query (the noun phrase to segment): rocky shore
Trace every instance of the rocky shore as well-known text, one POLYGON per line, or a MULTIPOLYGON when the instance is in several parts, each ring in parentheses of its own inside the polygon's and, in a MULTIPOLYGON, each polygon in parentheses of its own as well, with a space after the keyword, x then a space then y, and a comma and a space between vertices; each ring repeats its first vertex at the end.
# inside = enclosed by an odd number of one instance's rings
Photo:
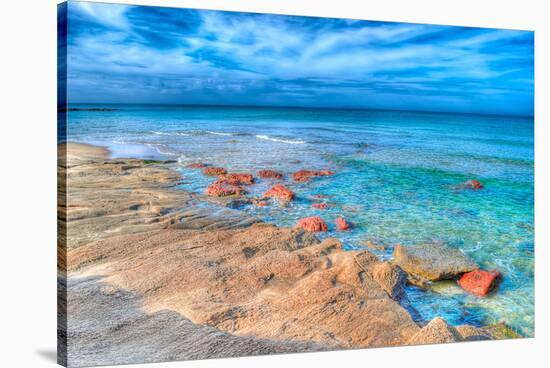
MULTIPOLYGON (((400 248, 393 262, 384 262, 368 251, 344 251, 339 240, 330 238, 320 241, 313 232, 326 228, 316 218, 294 228, 278 228, 233 209, 207 201, 207 197, 176 189, 182 178, 173 168, 174 162, 133 159, 111 159, 106 149, 68 142, 59 149, 67 155, 60 161, 59 174, 66 179, 66 202, 60 201, 59 222, 66 225, 66 243, 60 242, 60 280, 67 289, 67 356, 69 366, 223 357, 244 355, 438 343, 514 337, 504 326, 475 327, 450 325, 438 317, 426 325, 419 325, 401 304, 407 282, 427 283, 437 279, 454 277, 476 270, 476 265, 463 258, 455 262, 439 259, 436 270, 423 271, 421 256, 400 248)), ((252 177, 205 168, 205 174, 221 176, 207 194, 225 193, 252 184, 252 177)), ((295 195, 281 184, 276 184, 260 201, 271 199, 289 202, 295 195)), ((333 175, 331 171, 304 171, 292 178, 303 183, 317 176, 333 175)), ((352 226, 342 218, 336 224, 343 232, 352 226)), ((280 179, 283 174, 265 171, 261 176, 280 179)), ((429 251, 430 256, 445 257, 449 252, 429 251)), ((474 283, 478 275, 473 275, 466 281, 474 283)))

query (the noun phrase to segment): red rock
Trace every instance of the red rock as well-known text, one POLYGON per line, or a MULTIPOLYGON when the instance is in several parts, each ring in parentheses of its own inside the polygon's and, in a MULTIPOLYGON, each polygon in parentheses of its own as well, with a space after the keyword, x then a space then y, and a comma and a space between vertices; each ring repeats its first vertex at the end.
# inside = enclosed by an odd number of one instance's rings
POLYGON ((311 207, 319 209, 327 209, 328 207, 328 205, 324 203, 313 203, 311 207))
POLYGON ((221 197, 235 195, 240 195, 245 193, 244 189, 239 186, 230 184, 223 182, 217 181, 207 187, 206 192, 207 196, 221 197))
POLYGON ((253 201, 253 204, 260 207, 264 207, 269 205, 269 202, 265 200, 255 200, 257 201, 253 201))
POLYGON ((217 176, 227 174, 227 170, 223 168, 217 167, 207 167, 203 169, 203 174, 206 175, 213 176, 217 176))
POLYGON ((251 174, 241 173, 234 173, 230 174, 220 175, 219 178, 220 180, 229 184, 238 185, 250 185, 254 183, 254 179, 252 175, 251 174))
POLYGON ((261 178, 266 179, 279 179, 283 178, 283 174, 277 171, 271 170, 261 170, 258 172, 258 176, 261 178))
POLYGON ((472 179, 460 184, 461 187, 467 189, 479 190, 484 188, 484 187, 478 180, 474 179, 472 179))
POLYGON ((195 168, 193 169, 204 168, 208 166, 208 165, 204 163, 192 163, 188 165, 185 167, 190 168, 195 168))
POLYGON ((312 177, 325 176, 333 175, 335 173, 334 172, 327 170, 301 170, 294 173, 293 174, 293 180, 299 182, 305 182, 309 181, 312 177))
POLYGON ((276 185, 275 185, 270 189, 264 193, 264 196, 267 197, 276 198, 283 201, 288 201, 292 200, 295 196, 295 193, 284 186, 285 185, 278 184, 276 185))
POLYGON ((496 288, 500 280, 501 276, 500 272, 496 271, 487 271, 478 269, 464 274, 462 276, 458 281, 458 285, 468 292, 477 296, 485 296, 495 288, 496 288))
POLYGON ((310 217, 304 218, 299 220, 296 226, 297 228, 301 228, 307 231, 314 232, 324 232, 328 231, 328 228, 324 220, 322 219, 318 216, 312 216, 314 217, 310 217))
POLYGON ((341 231, 345 231, 350 229, 352 225, 348 222, 342 217, 340 217, 335 220, 335 223, 337 230, 341 231))

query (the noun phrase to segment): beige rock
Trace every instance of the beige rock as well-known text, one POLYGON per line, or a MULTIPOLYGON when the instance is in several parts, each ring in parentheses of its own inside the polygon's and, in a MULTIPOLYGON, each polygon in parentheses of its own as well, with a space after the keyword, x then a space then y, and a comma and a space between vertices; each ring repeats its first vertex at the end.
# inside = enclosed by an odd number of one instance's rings
POLYGON ((396 245, 394 249, 394 263, 401 267, 407 273, 412 276, 413 283, 418 283, 456 278, 461 274, 478 268, 477 264, 459 250, 438 244, 424 244, 408 247, 400 245, 396 245))
POLYGON ((511 328, 506 323, 502 322, 500 323, 493 324, 486 326, 480 327, 476 327, 468 325, 457 326, 456 328, 462 336, 466 341, 491 340, 512 339, 517 338, 521 338, 522 336, 511 328))
POLYGON ((381 262, 373 266, 372 274, 374 278, 378 283, 388 294, 391 298, 396 299, 400 299, 404 294, 404 288, 407 281, 407 277, 405 273, 397 266, 392 265, 386 262, 381 262))
POLYGON ((455 328, 451 326, 442 318, 436 317, 425 326, 407 342, 412 345, 431 344, 435 344, 459 342, 464 340, 460 333, 455 328))
POLYGON ((68 257, 70 269, 90 274, 109 274, 105 281, 144 296, 144 309, 151 313, 165 309, 175 311, 196 323, 210 325, 237 335, 276 339, 290 339, 298 341, 316 341, 326 345, 342 347, 377 346, 390 346, 405 344, 419 329, 405 309, 389 297, 385 289, 374 279, 373 267, 380 263, 375 256, 367 252, 344 252, 340 242, 334 239, 319 242, 314 235, 299 229, 282 229, 269 225, 259 224, 242 229, 223 230, 211 232, 167 229, 113 237, 95 242, 70 251, 68 257))

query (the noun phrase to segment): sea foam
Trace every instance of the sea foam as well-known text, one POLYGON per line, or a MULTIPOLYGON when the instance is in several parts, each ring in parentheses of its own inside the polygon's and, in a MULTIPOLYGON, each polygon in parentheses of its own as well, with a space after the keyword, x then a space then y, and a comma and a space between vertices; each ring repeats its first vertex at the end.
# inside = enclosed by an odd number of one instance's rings
POLYGON ((305 144, 306 142, 302 140, 291 140, 276 138, 265 135, 256 135, 256 138, 264 140, 269 140, 269 141, 285 143, 290 144, 305 144))

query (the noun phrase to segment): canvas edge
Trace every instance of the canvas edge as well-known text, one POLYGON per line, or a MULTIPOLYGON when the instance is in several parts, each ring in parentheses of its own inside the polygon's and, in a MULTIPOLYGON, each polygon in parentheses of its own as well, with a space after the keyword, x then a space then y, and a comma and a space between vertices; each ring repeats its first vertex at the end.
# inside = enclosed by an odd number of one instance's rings
POLYGON ((68 363, 67 348, 67 269, 66 265, 67 247, 67 227, 66 216, 67 190, 66 164, 66 145, 62 144, 66 141, 67 135, 67 50, 68 24, 68 2, 57 4, 57 142, 57 248, 57 363, 66 367, 68 363))

